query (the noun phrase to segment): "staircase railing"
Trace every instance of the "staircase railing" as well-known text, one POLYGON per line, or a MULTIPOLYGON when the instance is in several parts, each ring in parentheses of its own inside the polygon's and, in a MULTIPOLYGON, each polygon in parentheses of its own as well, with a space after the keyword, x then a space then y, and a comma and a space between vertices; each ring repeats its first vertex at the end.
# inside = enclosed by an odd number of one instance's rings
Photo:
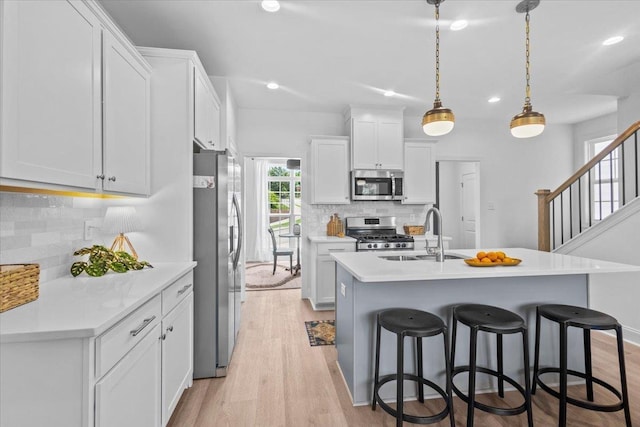
POLYGON ((541 189, 535 193, 538 197, 538 250, 550 251, 570 240, 608 215, 639 196, 639 164, 640 160, 639 143, 640 120, 632 125, 599 153, 577 171, 555 190, 541 189), (602 210, 605 204, 609 205, 608 209, 602 210), (609 197, 605 202, 603 196, 609 197), (598 206, 597 211, 594 204, 598 206))

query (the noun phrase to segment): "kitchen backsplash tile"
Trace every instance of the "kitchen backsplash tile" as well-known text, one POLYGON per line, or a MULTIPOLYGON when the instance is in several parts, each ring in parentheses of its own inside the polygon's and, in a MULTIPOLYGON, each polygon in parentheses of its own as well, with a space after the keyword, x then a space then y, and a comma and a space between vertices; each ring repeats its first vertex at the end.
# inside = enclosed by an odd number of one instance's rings
POLYGON ((2 239, 0 243, 0 264, 23 263, 39 263, 41 269, 40 282, 43 283, 69 274, 69 267, 76 260, 72 252, 90 243, 84 240, 84 224, 86 220, 102 219, 105 210, 104 201, 100 199, 84 199, 59 196, 15 193, 0 193, 0 235, 2 239))

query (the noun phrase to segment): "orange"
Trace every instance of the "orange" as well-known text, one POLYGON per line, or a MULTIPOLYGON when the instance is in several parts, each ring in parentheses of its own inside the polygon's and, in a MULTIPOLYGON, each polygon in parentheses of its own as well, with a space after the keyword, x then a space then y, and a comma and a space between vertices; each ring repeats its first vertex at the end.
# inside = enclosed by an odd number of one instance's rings
POLYGON ((481 260, 482 259, 486 257, 486 253, 482 251, 478 251, 480 252, 477 252, 476 257, 481 260))
POLYGON ((506 257, 505 253, 501 251, 498 251, 496 252, 498 260, 502 260, 506 257))
POLYGON ((496 261, 498 258, 496 253, 494 252, 488 252, 486 255, 491 261, 492 262, 496 261))
POLYGON ((513 263, 513 259, 509 257, 508 257, 504 256, 506 257, 502 260, 502 262, 507 263, 513 263))
POLYGON ((490 263, 492 262, 490 258, 486 257, 485 257, 481 259, 480 262, 485 263, 490 263))

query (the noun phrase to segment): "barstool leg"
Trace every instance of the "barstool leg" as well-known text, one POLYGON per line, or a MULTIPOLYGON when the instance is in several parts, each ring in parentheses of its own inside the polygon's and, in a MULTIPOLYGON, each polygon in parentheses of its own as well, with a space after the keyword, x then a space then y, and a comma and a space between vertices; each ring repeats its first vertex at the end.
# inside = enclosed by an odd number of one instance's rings
POLYGON ((372 395, 372 410, 376 410, 376 403, 375 388, 378 383, 379 379, 379 370, 380 348, 381 326, 378 318, 376 324, 376 347, 375 362, 374 381, 372 395))
POLYGON ((451 371, 452 371, 449 352, 449 344, 448 335, 446 327, 443 331, 444 348, 445 358, 445 371, 446 389, 446 393, 448 397, 448 401, 447 403, 449 412, 450 422, 451 427, 455 427, 454 413, 452 392, 451 381, 451 371))
POLYGON ((525 327, 522 332, 523 340, 523 353, 524 363, 525 397, 525 402, 527 413, 528 426, 533 427, 532 407, 531 398, 531 386, 529 358, 528 337, 527 329, 525 327))
POLYGON ((630 410, 627 386, 626 377, 626 373, 624 353, 623 343, 622 328, 619 324, 615 327, 618 351, 619 363, 621 386, 623 405, 626 423, 626 427, 632 427, 630 410))
POLYGON ((469 364, 468 398, 467 427, 473 427, 474 423, 475 392, 476 362, 477 336, 478 330, 475 326, 470 329, 470 341, 469 364))
MULTIPOLYGON (((416 338, 417 362, 417 375, 419 378, 423 378, 423 361, 422 340, 421 336, 416 338)), ((418 394, 418 401, 424 404, 424 388, 422 384, 417 380, 418 394)))
POLYGON ((559 427, 566 427, 567 395, 567 330, 568 326, 563 321, 560 325, 560 387, 559 394, 560 392, 559 407, 559 427))
POLYGON ((457 319, 455 315, 455 313, 452 318, 452 324, 451 345, 451 352, 450 367, 452 372, 455 368, 455 357, 456 345, 457 323, 457 319))
POLYGON ((504 389, 503 372, 504 368, 503 367, 503 338, 502 334, 498 333, 497 336, 497 364, 499 376, 498 377, 498 391, 499 397, 504 398, 504 389))
POLYGON ((541 321, 538 307, 536 307, 536 326, 535 341, 534 366, 532 380, 532 385, 531 394, 535 395, 536 388, 537 382, 539 365, 540 335, 540 325, 541 321))
POLYGON ((593 403, 594 398, 593 393, 593 382, 591 350, 591 337, 589 329, 584 329, 583 332, 584 359, 585 367, 587 399, 593 403))
POLYGON ((400 332, 397 337, 397 371, 396 375, 397 383, 397 391, 396 396, 397 404, 396 413, 397 411, 396 422, 396 427, 402 427, 403 421, 403 382, 404 364, 403 366, 404 358, 404 335, 400 332))

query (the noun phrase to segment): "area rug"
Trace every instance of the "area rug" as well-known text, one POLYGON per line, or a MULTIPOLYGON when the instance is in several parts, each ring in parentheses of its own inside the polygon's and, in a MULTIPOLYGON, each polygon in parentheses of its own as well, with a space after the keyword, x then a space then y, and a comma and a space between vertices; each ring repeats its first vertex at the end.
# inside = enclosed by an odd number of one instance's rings
POLYGON ((246 290, 253 290, 286 289, 299 288, 301 285, 300 274, 292 276, 289 271, 285 270, 286 266, 279 264, 277 265, 275 274, 273 274, 273 263, 247 263, 245 275, 246 290))
POLYGON ((334 345, 335 343, 335 320, 319 320, 315 321, 305 321, 305 325, 309 341, 311 346, 334 345))

